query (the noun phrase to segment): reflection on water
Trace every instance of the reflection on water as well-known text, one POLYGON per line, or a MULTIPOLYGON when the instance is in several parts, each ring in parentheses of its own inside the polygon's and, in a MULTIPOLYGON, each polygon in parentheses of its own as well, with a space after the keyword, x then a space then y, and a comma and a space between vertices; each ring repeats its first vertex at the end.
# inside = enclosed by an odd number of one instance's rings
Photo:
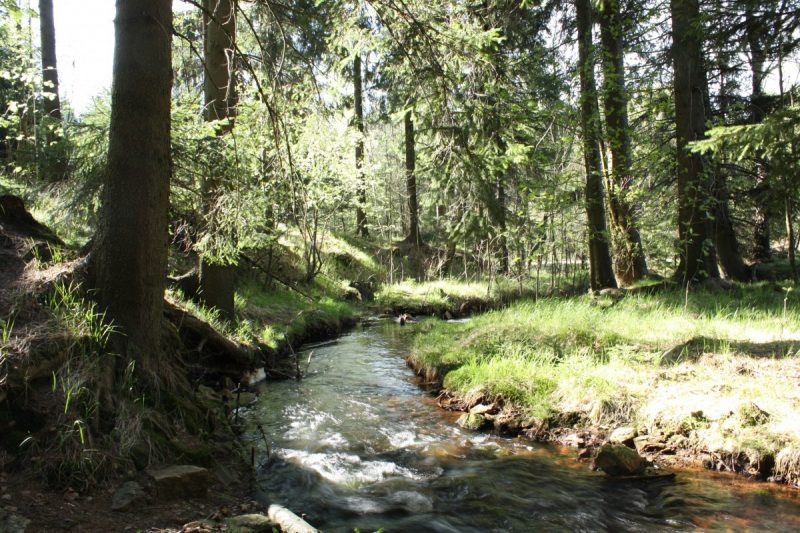
POLYGON ((249 437, 265 458, 267 445, 255 425, 262 425, 273 453, 259 468, 259 487, 262 499, 286 505, 326 532, 383 530, 388 532, 612 531, 751 530, 800 531, 800 500, 792 490, 742 482, 732 477, 703 472, 680 472, 676 481, 660 481, 647 484, 614 482, 590 471, 567 451, 517 440, 462 431, 454 425, 454 415, 442 412, 418 385, 404 361, 413 326, 402 327, 389 323, 378 323, 330 342, 308 347, 313 353, 308 379, 273 383, 263 388, 259 403, 247 415, 253 429, 249 437))

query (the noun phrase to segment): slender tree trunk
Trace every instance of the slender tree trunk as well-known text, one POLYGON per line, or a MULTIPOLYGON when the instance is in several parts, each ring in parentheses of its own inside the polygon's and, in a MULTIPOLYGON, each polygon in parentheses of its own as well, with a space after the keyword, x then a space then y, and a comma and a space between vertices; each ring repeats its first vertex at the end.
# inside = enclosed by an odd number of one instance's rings
POLYGON ((41 43, 42 75, 45 87, 45 91, 53 96, 44 98, 43 105, 44 114, 57 120, 61 120, 61 112, 59 94, 59 86, 57 66, 55 32, 53 10, 53 0, 39 0, 40 30, 41 43))
MULTIPOLYGON (((204 23, 205 31, 204 46, 205 68, 204 93, 204 120, 209 121, 228 121, 216 127, 216 133, 220 138, 233 130, 237 99, 235 83, 235 66, 234 55, 236 32, 235 0, 204 0, 204 23)), ((231 319, 234 313, 235 269, 231 264, 210 259, 201 255, 199 261, 200 299, 209 307, 218 309, 224 318, 231 319)), ((213 164, 210 170, 211 174, 205 178, 203 194, 203 208, 207 218, 206 232, 216 232, 216 220, 217 201, 222 191, 222 175, 225 170, 222 164, 213 164)))
POLYGON ((593 291, 609 287, 617 287, 613 271, 604 206, 604 197, 599 140, 600 120, 597 102, 597 92, 594 74, 592 29, 592 9, 590 0, 576 0, 576 5, 581 93, 580 97, 584 160, 586 177, 585 196, 588 227, 590 279, 590 286, 593 291))
POLYGON ((90 260, 90 278, 96 290, 95 294, 100 306, 121 332, 116 339, 122 360, 136 360, 137 370, 152 371, 158 367, 162 329, 162 306, 167 267, 169 188, 171 170, 170 161, 170 108, 172 79, 171 58, 171 33, 172 23, 171 0, 117 0, 116 31, 108 163, 98 230, 90 260))
POLYGON ((419 221, 416 174, 415 171, 416 163, 415 140, 415 129, 411 110, 407 110, 404 115, 405 150, 406 189, 408 200, 409 224, 409 231, 407 240, 419 248, 421 244, 421 237, 419 227, 419 221))
POLYGON ((708 176, 702 156, 688 151, 687 144, 705 137, 705 98, 704 89, 707 85, 703 64, 700 14, 698 0, 671 0, 670 5, 672 22, 675 107, 677 142, 677 166, 678 182, 680 261, 674 276, 683 283, 719 276, 710 235, 711 224, 708 212, 711 202, 708 176))
POLYGON ((599 17, 603 55, 603 97, 605 109, 606 132, 611 155, 611 166, 608 186, 609 208, 612 230, 612 240, 614 244, 614 258, 617 280, 622 285, 628 285, 645 277, 648 271, 645 255, 641 244, 641 240, 628 195, 633 182, 632 169, 631 143, 627 109, 628 99, 625 84, 625 77, 622 18, 620 12, 619 0, 600 0, 599 17))
MULTIPOLYGON (((745 32, 747 44, 750 54, 750 61, 752 77, 750 111, 750 119, 752 124, 760 123, 766 114, 765 97, 763 90, 763 83, 765 76, 765 54, 763 42, 765 28, 754 12, 752 7, 749 3, 745 10, 745 32)), ((770 235, 770 218, 767 206, 771 196, 770 191, 768 161, 762 156, 758 156, 756 160, 755 206, 756 210, 754 224, 754 244, 753 257, 758 261, 767 261, 771 258, 770 235)))
POLYGON ((360 55, 356 55, 353 61, 354 98, 355 118, 356 125, 358 132, 358 138, 356 142, 355 153, 357 176, 357 193, 356 222, 357 234, 365 238, 369 236, 367 224, 366 207, 366 181, 363 168, 364 160, 364 137, 365 131, 363 109, 363 96, 362 65, 360 55))

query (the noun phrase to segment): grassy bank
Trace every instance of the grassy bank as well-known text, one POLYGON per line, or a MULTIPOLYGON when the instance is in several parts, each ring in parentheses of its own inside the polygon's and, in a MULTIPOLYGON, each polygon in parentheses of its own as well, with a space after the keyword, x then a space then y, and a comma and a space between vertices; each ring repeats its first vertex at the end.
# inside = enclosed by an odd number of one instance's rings
POLYGON ((798 482, 797 448, 800 443, 800 420, 795 416, 800 403, 800 356, 796 355, 800 344, 800 296, 772 285, 736 286, 730 291, 645 294, 630 294, 621 299, 579 297, 518 303, 504 310, 485 314, 466 324, 430 323, 417 338, 409 362, 430 380, 441 382, 467 408, 479 402, 496 402, 532 427, 573 425, 601 433, 627 424, 655 440, 651 449, 663 453, 678 453, 701 459, 713 466, 798 482))

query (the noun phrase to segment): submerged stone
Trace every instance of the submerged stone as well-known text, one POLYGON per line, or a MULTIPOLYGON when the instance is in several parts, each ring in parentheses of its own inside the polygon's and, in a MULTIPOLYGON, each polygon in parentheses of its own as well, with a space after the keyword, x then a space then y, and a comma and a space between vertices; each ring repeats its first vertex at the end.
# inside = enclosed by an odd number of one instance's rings
POLYGON ((627 446, 606 444, 600 447, 595 457, 594 463, 595 467, 602 470, 607 474, 614 477, 623 476, 631 476, 643 474, 647 466, 646 460, 640 456, 637 452, 627 446))
POLYGON ((2 508, 0 508, 0 533, 26 533, 30 520, 22 516, 9 513, 2 508))

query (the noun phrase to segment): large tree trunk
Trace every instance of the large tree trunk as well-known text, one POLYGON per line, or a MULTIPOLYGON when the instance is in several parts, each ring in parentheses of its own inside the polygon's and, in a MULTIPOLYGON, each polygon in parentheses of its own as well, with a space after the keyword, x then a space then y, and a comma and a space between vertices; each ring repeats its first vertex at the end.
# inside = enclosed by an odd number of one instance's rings
MULTIPOLYGON (((236 32, 235 0, 204 0, 204 22, 205 28, 204 51, 205 61, 204 102, 204 120, 209 121, 228 121, 219 125, 216 130, 218 136, 224 136, 233 130, 237 99, 235 81, 235 64, 234 55, 236 32)), ((218 261, 212 261, 201 256, 199 261, 200 297, 206 306, 218 309, 224 318, 232 318, 234 314, 235 269, 233 265, 218 261)), ((203 197, 203 207, 205 214, 209 217, 205 231, 211 232, 215 231, 215 210, 222 186, 221 176, 225 170, 221 165, 213 165, 211 169, 212 175, 205 178, 203 197)))
POLYGON ((609 210, 612 229, 612 237, 617 280, 622 285, 628 285, 645 277, 648 270, 644 252, 628 195, 634 180, 631 171, 632 163, 630 135, 627 108, 627 95, 625 85, 625 77, 622 16, 621 18, 619 0, 600 0, 599 18, 603 51, 603 97, 605 109, 606 132, 611 155, 611 166, 608 184, 609 210))
POLYGON ((366 207, 366 188, 365 177, 363 168, 364 158, 364 137, 363 94, 362 67, 360 55, 356 55, 353 62, 354 99, 355 121, 358 132, 358 138, 356 142, 355 153, 357 176, 357 195, 356 220, 357 234, 363 237, 368 237, 369 234, 367 226, 366 207))
MULTIPOLYGON (((754 12, 752 5, 748 4, 745 11, 745 33, 750 56, 750 60, 752 79, 750 109, 750 120, 753 125, 762 122, 766 113, 765 98, 763 90, 763 82, 766 74, 765 69, 765 52, 763 44, 765 27, 754 12)), ((756 160, 756 171, 755 196, 756 210, 754 224, 754 259, 765 262, 771 258, 770 235, 770 218, 767 207, 770 200, 770 186, 768 180, 768 165, 765 157, 759 156, 756 160)))
POLYGON ((61 120, 61 112, 59 94, 59 88, 56 53, 55 31, 52 0, 39 0, 40 30, 41 46, 42 74, 45 92, 53 94, 43 100, 43 108, 44 114, 55 119, 61 120))
POLYGON ((700 14, 698 0, 671 0, 670 4, 672 21, 675 111, 676 116, 678 193, 679 211, 678 215, 680 256, 680 261, 674 277, 682 283, 699 280, 709 277, 718 277, 719 273, 714 259, 715 255, 710 237, 711 222, 707 210, 710 203, 709 179, 701 156, 690 151, 687 147, 688 143, 705 137, 705 93, 706 82, 703 64, 700 14))
POLYGON ((609 287, 617 287, 613 271, 605 214, 600 149, 599 150, 600 121, 594 72, 592 31, 592 9, 590 0, 576 0, 576 5, 581 93, 580 97, 584 160, 586 176, 585 196, 588 227, 590 270, 590 286, 593 291, 609 287))
POLYGON ((410 242, 418 249, 421 244, 421 239, 419 227, 419 221, 416 174, 415 171, 416 164, 415 141, 415 132, 413 119, 411 110, 406 110, 404 117, 404 135, 406 182, 406 188, 408 200, 409 220, 409 233, 406 239, 410 242))
POLYGON ((160 351, 163 299, 167 265, 169 188, 170 180, 170 108, 172 79, 171 60, 171 31, 172 23, 171 0, 117 0, 116 31, 108 164, 98 229, 90 263, 90 277, 96 289, 96 299, 120 332, 116 339, 122 360, 136 360, 138 370, 146 371, 156 369, 160 351))

